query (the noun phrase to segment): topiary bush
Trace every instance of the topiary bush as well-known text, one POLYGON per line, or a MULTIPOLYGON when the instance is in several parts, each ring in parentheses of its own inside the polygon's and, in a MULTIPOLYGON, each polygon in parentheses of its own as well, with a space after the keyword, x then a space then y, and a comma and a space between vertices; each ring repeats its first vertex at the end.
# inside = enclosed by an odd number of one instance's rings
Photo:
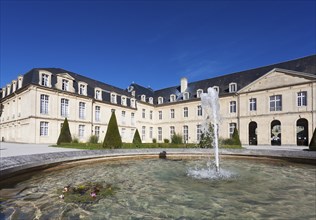
POLYGON ((183 138, 181 134, 174 134, 171 139, 171 143, 174 144, 182 144, 183 142, 183 138))
POLYGON ((139 134, 138 129, 136 129, 133 139, 133 142, 134 146, 139 147, 141 147, 142 143, 142 141, 139 134))
POLYGON ((233 133, 232 138, 234 141, 234 145, 241 146, 241 142, 239 136, 237 128, 235 128, 233 133))
POLYGON ((157 143, 157 139, 155 138, 153 138, 152 141, 153 143, 157 143))
POLYGON ((98 143, 99 137, 95 135, 91 135, 89 139, 89 143, 96 144, 98 143))
POLYGON ((102 146, 105 148, 121 148, 122 146, 122 142, 120 134, 118 128, 115 112, 113 111, 110 119, 109 122, 106 134, 102 146))
POLYGON ((164 139, 164 143, 169 143, 169 139, 164 139))
POLYGON ((60 145, 62 143, 71 143, 72 141, 72 137, 70 131, 68 122, 67 118, 65 118, 59 137, 57 141, 57 145, 60 145))
POLYGON ((312 151, 316 151, 316 129, 315 127, 312 138, 309 145, 309 149, 312 151))

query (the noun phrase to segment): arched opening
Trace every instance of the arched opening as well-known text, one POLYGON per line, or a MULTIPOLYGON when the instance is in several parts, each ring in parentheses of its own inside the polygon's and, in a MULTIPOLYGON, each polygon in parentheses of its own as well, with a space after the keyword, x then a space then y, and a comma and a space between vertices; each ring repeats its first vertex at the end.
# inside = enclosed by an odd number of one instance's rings
POLYGON ((281 145, 281 122, 278 120, 273 120, 271 123, 271 145, 281 145))
POLYGON ((257 123, 253 121, 249 123, 249 145, 257 145, 257 123))
POLYGON ((302 119, 297 120, 296 124, 296 128, 297 144, 299 146, 308 146, 308 120, 304 118, 300 118, 302 119))

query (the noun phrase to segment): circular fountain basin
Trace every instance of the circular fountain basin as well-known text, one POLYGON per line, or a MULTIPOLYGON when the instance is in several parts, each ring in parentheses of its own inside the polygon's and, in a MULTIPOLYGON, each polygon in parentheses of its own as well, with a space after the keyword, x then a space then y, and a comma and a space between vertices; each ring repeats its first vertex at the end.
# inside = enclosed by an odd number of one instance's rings
POLYGON ((224 174, 217 178, 212 175, 195 175, 205 171, 208 158, 184 158, 175 160, 143 159, 134 160, 130 159, 110 161, 102 161, 87 163, 75 163, 67 167, 57 167, 36 172, 22 180, 12 180, 3 185, 0 191, 1 200, 0 219, 131 219, 135 218, 146 219, 265 219, 269 218, 282 219, 312 219, 316 217, 315 205, 316 201, 315 184, 315 166, 292 163, 280 160, 270 160, 223 158, 221 162, 220 172, 224 174), (86 202, 70 202, 59 198, 61 189, 69 184, 71 188, 88 181, 107 184, 111 184, 115 189, 113 194, 100 198, 86 202))

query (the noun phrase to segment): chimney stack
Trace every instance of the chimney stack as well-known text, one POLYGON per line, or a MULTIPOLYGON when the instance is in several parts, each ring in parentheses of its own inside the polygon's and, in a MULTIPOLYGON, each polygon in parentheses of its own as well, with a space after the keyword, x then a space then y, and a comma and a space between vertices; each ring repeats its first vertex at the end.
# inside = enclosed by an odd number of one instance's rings
POLYGON ((188 82, 187 78, 183 77, 181 79, 181 93, 185 92, 188 86, 188 82))

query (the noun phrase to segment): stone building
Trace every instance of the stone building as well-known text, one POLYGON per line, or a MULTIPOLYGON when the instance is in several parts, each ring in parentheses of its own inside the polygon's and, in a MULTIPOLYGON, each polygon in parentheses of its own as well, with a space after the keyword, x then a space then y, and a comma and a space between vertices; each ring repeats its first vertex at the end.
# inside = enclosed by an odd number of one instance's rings
POLYGON ((134 83, 125 90, 63 69, 55 68, 35 68, 23 75, 19 76, 1 90, 1 104, 0 133, 2 141, 33 143, 56 143, 64 118, 68 117, 71 134, 83 142, 87 141, 91 135, 96 135, 103 141, 112 111, 115 111, 123 142, 131 142, 137 128, 143 141, 151 143, 154 137, 159 143, 171 138, 174 133, 182 134, 185 142, 198 144, 201 133, 201 125, 203 118, 203 109, 201 108, 200 95, 212 87, 218 91, 220 99, 221 122, 219 128, 219 134, 221 138, 229 138, 236 126, 239 131, 242 145, 307 145, 316 126, 316 54, 307 57, 203 80, 189 83, 186 78, 181 78, 180 85, 155 91, 134 83))

